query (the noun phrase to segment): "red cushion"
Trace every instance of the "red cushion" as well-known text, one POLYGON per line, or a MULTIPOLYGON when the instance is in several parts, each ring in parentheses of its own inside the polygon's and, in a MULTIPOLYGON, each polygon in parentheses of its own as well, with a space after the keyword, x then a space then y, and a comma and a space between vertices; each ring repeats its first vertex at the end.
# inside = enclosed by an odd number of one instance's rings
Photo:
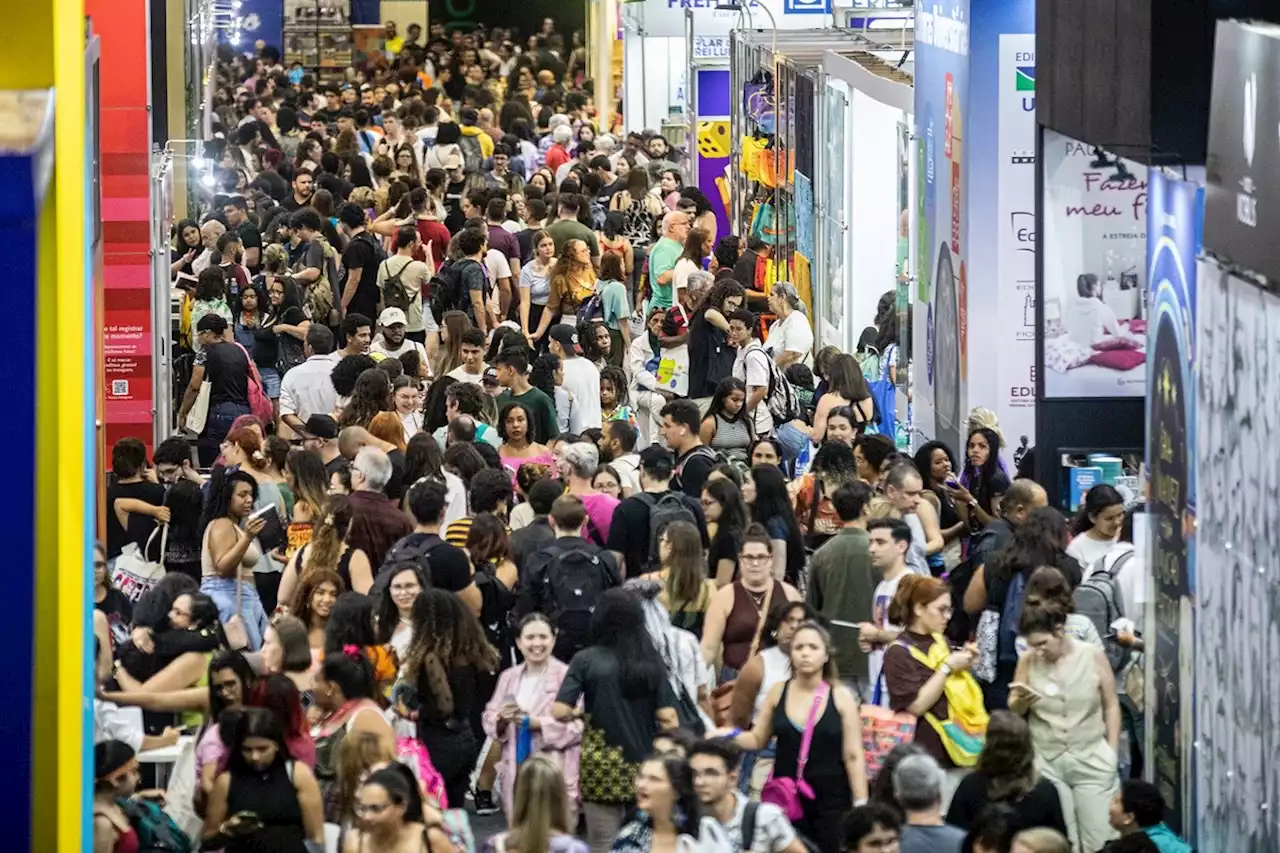
POLYGON ((1117 336, 1113 336, 1094 343, 1091 347, 1097 351, 1122 350, 1135 350, 1140 348, 1141 344, 1137 341, 1131 338, 1117 336))
POLYGON ((1146 359, 1145 352, 1133 349, 1114 349, 1096 353, 1089 359, 1089 363, 1119 371, 1127 371, 1145 363, 1146 359))

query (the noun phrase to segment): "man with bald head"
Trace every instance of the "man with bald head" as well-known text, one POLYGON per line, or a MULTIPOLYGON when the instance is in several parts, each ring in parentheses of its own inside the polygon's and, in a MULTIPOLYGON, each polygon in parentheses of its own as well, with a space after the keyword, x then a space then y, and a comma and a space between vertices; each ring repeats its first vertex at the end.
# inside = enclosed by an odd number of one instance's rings
POLYGON ((673 304, 672 284, 674 277, 674 268, 683 251, 683 247, 691 226, 691 219, 687 213, 680 211, 670 211, 663 219, 661 229, 662 236, 654 245, 649 256, 649 267, 650 311, 654 308, 670 308, 673 304))

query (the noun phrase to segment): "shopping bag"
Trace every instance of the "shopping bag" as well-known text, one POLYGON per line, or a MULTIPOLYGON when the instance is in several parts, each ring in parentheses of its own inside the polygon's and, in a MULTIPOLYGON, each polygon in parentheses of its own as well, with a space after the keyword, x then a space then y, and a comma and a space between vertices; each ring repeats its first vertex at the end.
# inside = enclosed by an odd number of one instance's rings
POLYGON ((203 432, 206 422, 209 408, 211 391, 211 383, 208 379, 202 382, 196 399, 188 413, 184 424, 187 430, 198 435, 203 432))
POLYGON ((115 562, 112 574, 112 584, 132 602, 137 602, 147 592, 156 586, 165 573, 163 557, 167 544, 168 525, 159 524, 148 539, 145 547, 141 548, 134 542, 127 543, 115 562), (160 547, 161 561, 153 562, 146 558, 155 536, 161 534, 161 543, 160 547))
POLYGON ((864 756, 868 778, 874 778, 882 768, 885 758, 897 744, 913 741, 917 723, 915 715, 903 712, 896 712, 881 706, 883 677, 874 688, 872 702, 860 704, 864 756))
POLYGON ((178 757, 170 769, 169 782, 166 792, 164 810, 189 838, 198 838, 203 824, 202 818, 195 812, 194 799, 198 782, 196 772, 196 756, 197 738, 188 736, 184 741, 178 757))

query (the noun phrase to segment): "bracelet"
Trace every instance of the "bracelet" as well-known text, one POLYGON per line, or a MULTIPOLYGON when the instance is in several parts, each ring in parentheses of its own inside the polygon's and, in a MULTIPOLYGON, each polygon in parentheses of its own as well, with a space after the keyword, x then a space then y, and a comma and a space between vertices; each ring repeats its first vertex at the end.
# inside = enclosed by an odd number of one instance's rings
POLYGON ((948 663, 944 662, 939 666, 938 671, 949 677, 954 671, 952 667, 948 663))
POLYGON ((736 727, 722 737, 729 740, 734 739, 743 733, 743 729, 736 727))

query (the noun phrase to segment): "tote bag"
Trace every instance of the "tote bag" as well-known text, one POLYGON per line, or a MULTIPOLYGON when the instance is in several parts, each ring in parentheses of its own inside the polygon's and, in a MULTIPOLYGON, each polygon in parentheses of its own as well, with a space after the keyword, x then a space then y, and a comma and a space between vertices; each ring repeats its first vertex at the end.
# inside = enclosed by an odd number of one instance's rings
POLYGON ((187 430, 198 435, 202 433, 206 425, 211 393, 211 382, 206 379, 202 383, 196 399, 188 413, 184 424, 187 430))
POLYGON ((896 713, 887 708, 881 706, 883 675, 874 688, 872 703, 861 703, 862 737, 865 761, 868 778, 874 778, 883 766, 884 760, 892 749, 899 744, 913 740, 917 725, 917 719, 914 715, 903 712, 896 713))
POLYGON ((163 558, 167 545, 168 524, 159 524, 152 532, 143 548, 132 542, 125 545, 121 553, 116 559, 112 575, 112 583, 118 589, 132 602, 137 602, 147 592, 156 586, 166 573, 163 563, 163 558), (150 561, 147 557, 151 544, 158 532, 161 536, 160 548, 161 560, 157 562, 150 561))

